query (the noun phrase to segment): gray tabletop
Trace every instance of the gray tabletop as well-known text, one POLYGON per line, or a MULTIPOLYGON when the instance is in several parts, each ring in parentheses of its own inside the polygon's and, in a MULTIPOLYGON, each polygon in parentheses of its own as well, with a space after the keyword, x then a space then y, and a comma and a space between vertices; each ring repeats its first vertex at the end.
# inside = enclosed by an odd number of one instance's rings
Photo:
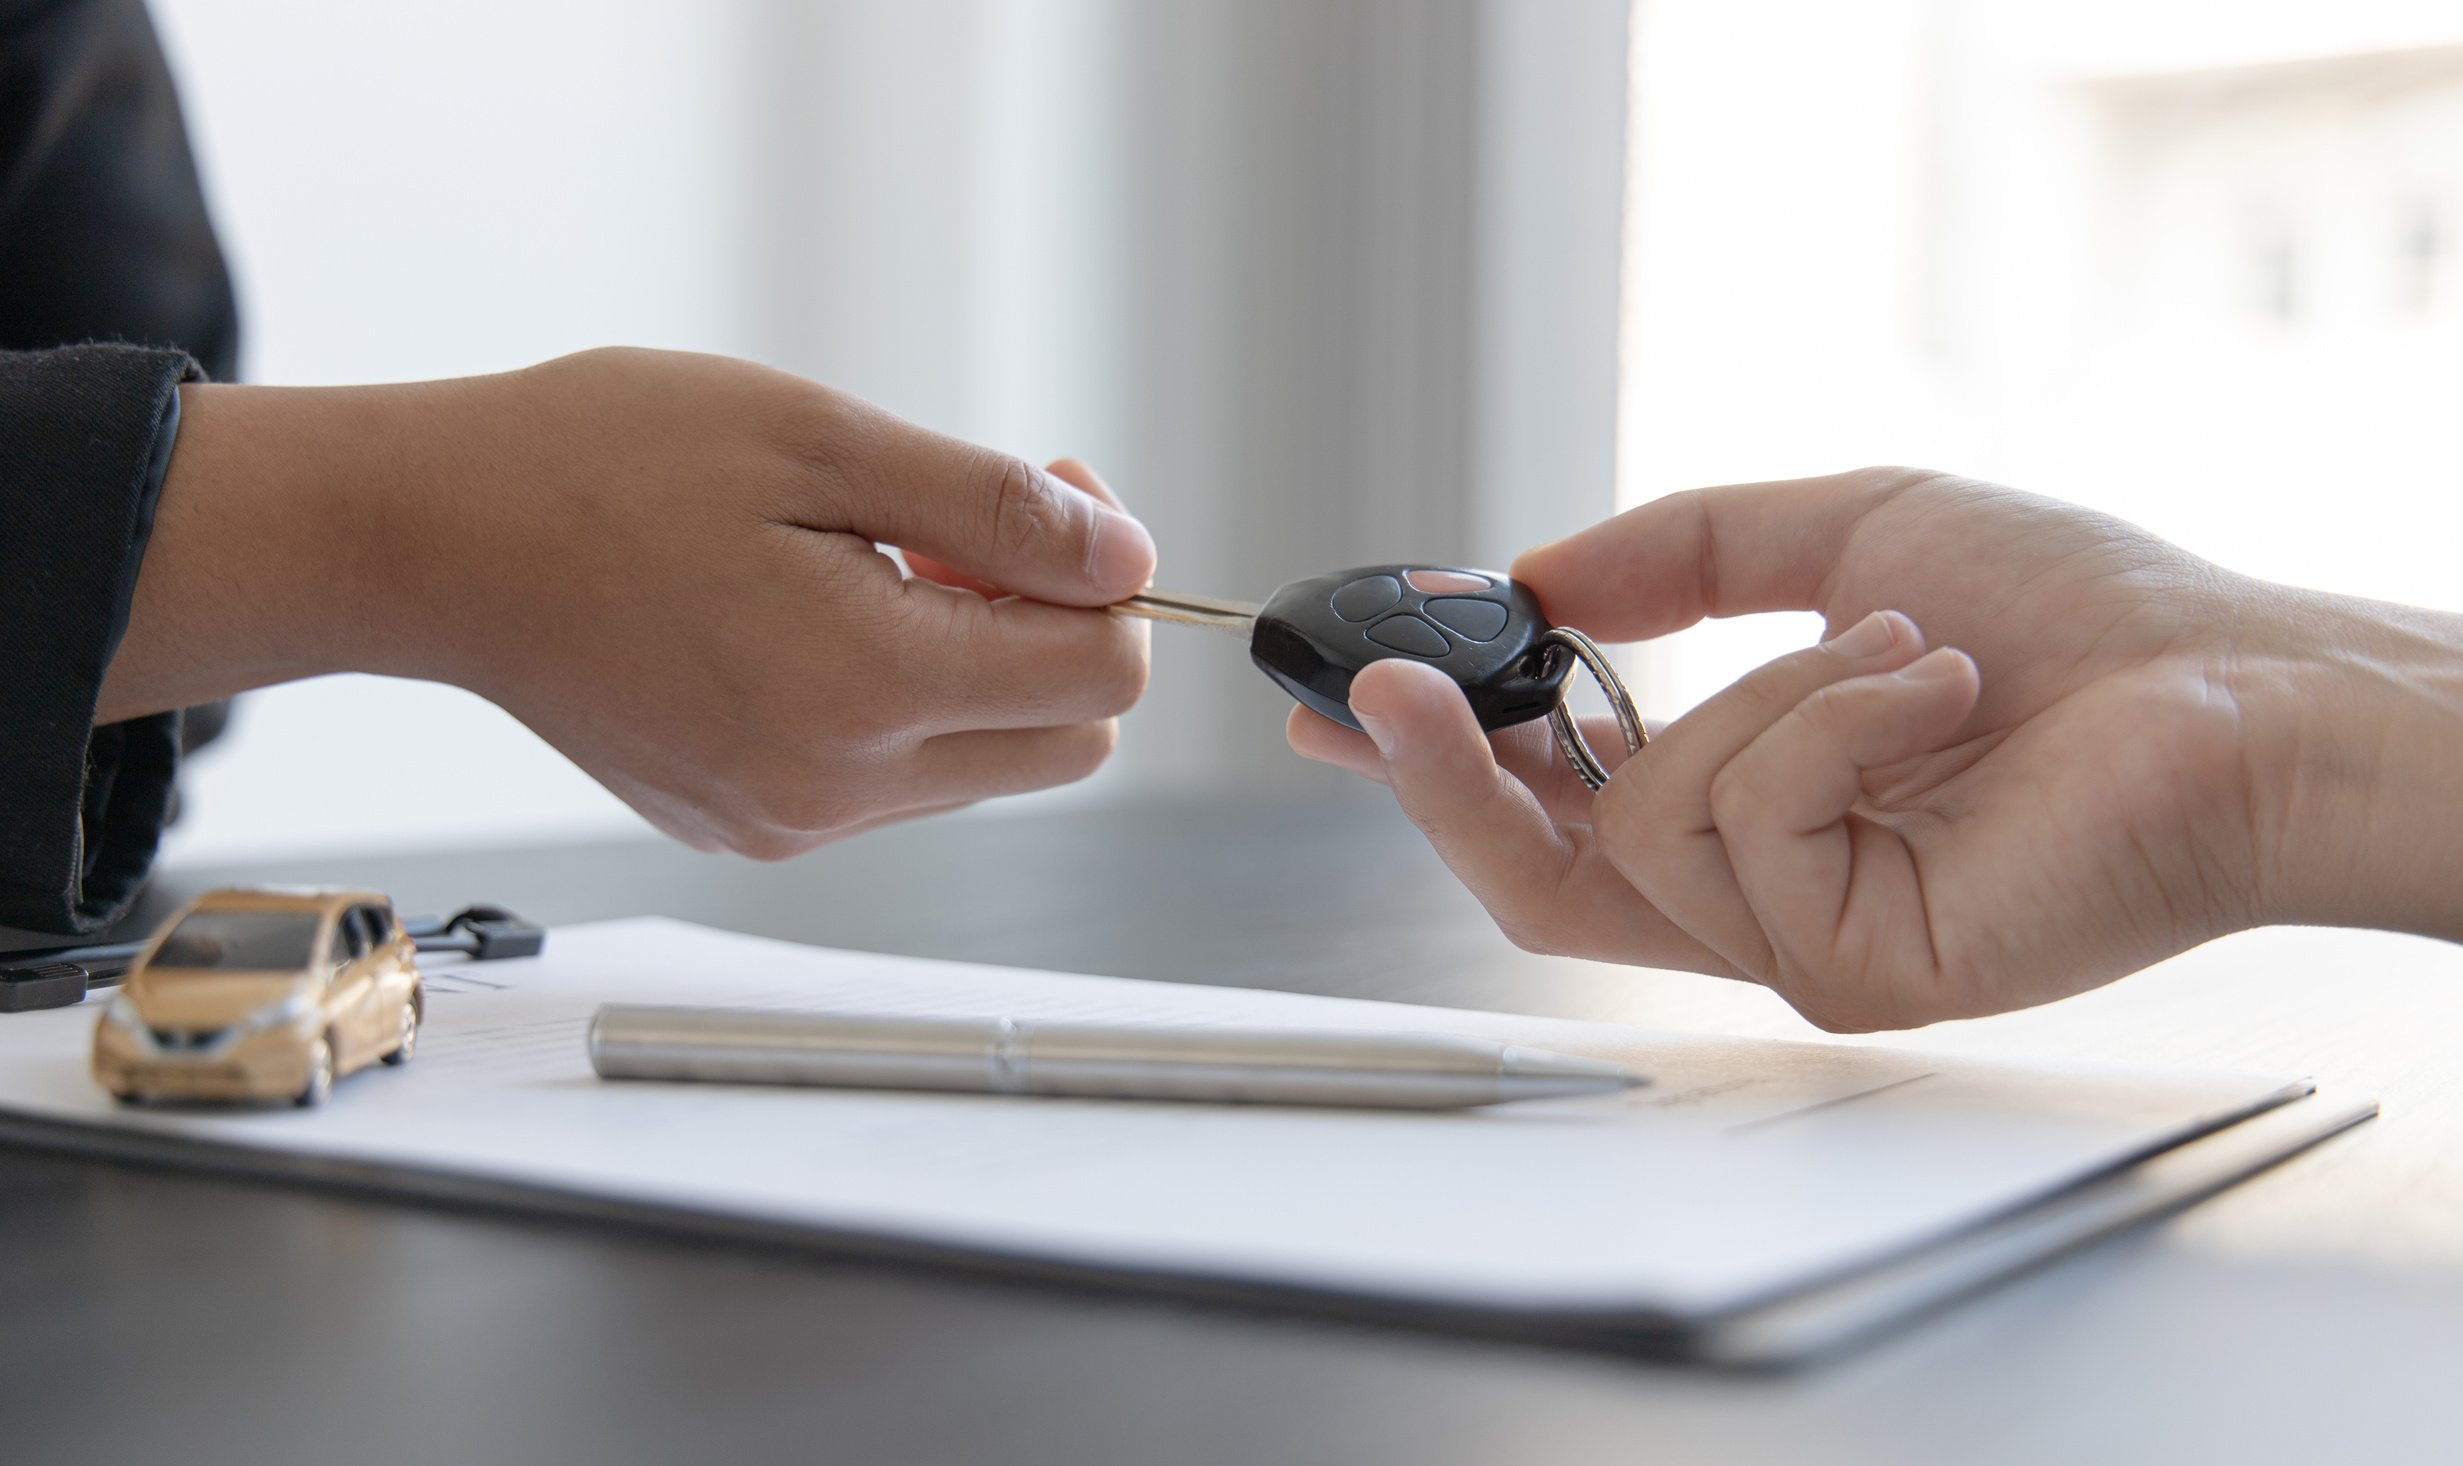
MULTIPOLYGON (((2035 1012, 1879 1041, 1962 1052, 2305 1072, 2385 1099, 2385 1117, 2172 1221, 2079 1254, 1831 1364, 1783 1375, 1738 1375, 1528 1346, 281 1187, 0 1147, 1 1460, 696 1461, 752 1458, 884 1462, 1706 1461, 2458 1460, 2463 1437, 2445 1408, 2463 1353, 2463 953, 2434 943, 2301 931, 2239 937, 2097 994, 2035 1012)), ((1216 982, 1786 1037, 1818 1037, 1766 994, 1730 983, 1536 958, 1510 949, 1381 803, 1337 798, 1051 809, 903 826, 781 866, 759 866, 648 843, 344 860, 204 873, 164 883, 157 908, 211 878, 370 882, 415 912, 492 899, 553 923, 652 911, 817 943, 1176 981, 1216 982)))

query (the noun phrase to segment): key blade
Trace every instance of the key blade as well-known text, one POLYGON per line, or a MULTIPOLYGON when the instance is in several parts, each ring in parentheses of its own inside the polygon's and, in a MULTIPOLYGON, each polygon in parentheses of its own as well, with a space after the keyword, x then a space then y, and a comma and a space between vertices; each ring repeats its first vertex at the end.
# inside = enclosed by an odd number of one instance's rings
POLYGON ((1151 589, 1108 607, 1113 612, 1147 619, 1211 629, 1246 640, 1251 635, 1260 607, 1251 603, 1151 589))

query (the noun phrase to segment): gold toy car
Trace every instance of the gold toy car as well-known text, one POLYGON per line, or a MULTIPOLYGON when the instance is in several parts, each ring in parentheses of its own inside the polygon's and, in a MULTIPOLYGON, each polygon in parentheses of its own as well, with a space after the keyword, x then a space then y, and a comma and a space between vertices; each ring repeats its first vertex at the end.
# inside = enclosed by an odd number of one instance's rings
POLYGON ((119 1099, 292 1100, 305 1107, 325 1100, 335 1080, 376 1061, 399 1065, 413 1054, 425 1004, 413 946, 384 894, 363 890, 221 889, 204 894, 182 909, 132 962, 96 1029, 91 1070, 102 1087, 119 1099))

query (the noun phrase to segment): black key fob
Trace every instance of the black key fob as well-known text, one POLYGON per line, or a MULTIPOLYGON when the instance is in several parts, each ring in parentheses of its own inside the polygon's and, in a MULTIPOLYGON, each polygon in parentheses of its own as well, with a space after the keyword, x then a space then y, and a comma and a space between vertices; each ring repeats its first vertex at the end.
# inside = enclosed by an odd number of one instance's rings
POLYGON ((1360 727, 1347 705, 1350 683, 1358 670, 1376 660, 1406 656, 1432 665, 1462 686, 1481 728, 1492 731, 1542 717, 1557 704, 1574 659, 1540 640, 1550 629, 1531 590, 1499 573, 1450 568, 1390 565, 1348 570, 1289 584, 1276 591, 1258 614, 1251 638, 1251 656, 1259 668, 1305 706, 1347 727, 1360 727))

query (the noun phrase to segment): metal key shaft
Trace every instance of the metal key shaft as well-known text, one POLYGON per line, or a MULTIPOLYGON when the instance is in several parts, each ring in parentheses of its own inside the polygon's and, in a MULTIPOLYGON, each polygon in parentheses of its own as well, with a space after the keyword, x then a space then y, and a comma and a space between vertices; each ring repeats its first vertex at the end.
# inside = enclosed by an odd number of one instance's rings
POLYGON ((1255 603, 1151 589, 1109 606, 1110 611, 1140 618, 1206 628, 1247 640, 1263 607, 1255 603))

